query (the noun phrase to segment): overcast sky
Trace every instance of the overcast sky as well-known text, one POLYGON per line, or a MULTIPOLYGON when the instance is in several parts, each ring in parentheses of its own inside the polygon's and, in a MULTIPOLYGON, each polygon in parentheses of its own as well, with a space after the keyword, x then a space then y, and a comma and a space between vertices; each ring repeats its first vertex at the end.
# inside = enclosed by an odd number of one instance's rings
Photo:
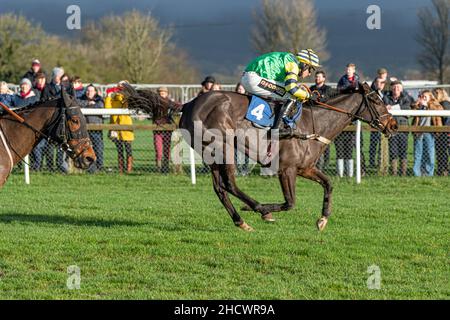
MULTIPOLYGON (((175 33, 174 38, 178 45, 189 53, 193 63, 205 74, 215 72, 230 73, 247 64, 255 55, 251 47, 250 36, 252 25, 252 11, 259 6, 260 0, 130 0, 123 1, 115 0, 1 0, 0 13, 12 11, 23 14, 41 24, 46 31, 61 35, 76 36, 78 31, 70 31, 66 29, 66 7, 71 4, 80 5, 82 13, 82 24, 88 21, 111 13, 119 14, 132 9, 136 9, 146 12, 151 11, 164 26, 173 26, 175 33)), ((365 75, 373 75, 378 67, 383 66, 388 68, 392 74, 403 74, 404 70, 418 67, 415 60, 419 48, 413 37, 417 31, 417 8, 430 5, 431 0, 318 0, 314 1, 319 17, 319 24, 328 31, 328 47, 331 57, 325 66, 335 75, 342 72, 346 63, 355 62, 365 75), (381 30, 370 30, 366 29, 367 7, 372 4, 380 5, 382 11, 381 22, 381 30)))

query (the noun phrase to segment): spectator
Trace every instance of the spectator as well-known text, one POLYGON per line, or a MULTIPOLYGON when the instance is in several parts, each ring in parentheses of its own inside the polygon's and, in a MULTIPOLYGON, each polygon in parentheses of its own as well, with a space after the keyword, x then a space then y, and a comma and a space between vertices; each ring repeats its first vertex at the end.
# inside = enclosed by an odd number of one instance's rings
MULTIPOLYGON (((169 173, 169 168, 171 141, 172 131, 164 130, 160 131, 153 131, 153 140, 154 144, 156 161, 156 165, 158 172, 169 173)), ((159 87, 157 91, 161 99, 168 101, 170 105, 170 110, 176 111, 181 109, 181 104, 173 102, 169 97, 169 93, 167 87, 159 87)), ((154 122, 158 125, 163 125, 173 123, 172 117, 167 117, 154 122)))
POLYGON ((65 89, 68 94, 72 96, 75 96, 75 92, 74 89, 73 84, 69 75, 65 73, 65 74, 62 75, 61 80, 61 84, 65 89))
MULTIPOLYGON (((88 170, 89 173, 94 173, 103 170, 103 149, 104 151, 103 130, 89 130, 89 136, 92 142, 94 151, 97 157, 96 161, 88 170)), ((80 106, 83 108, 92 108, 99 109, 104 108, 104 103, 102 98, 99 94, 97 88, 93 84, 89 84, 86 88, 84 95, 79 99, 80 106)), ((98 115, 86 115, 86 122, 89 124, 103 124, 103 117, 98 115)))
POLYGON ((53 99, 58 98, 61 96, 61 78, 64 74, 64 70, 63 68, 55 67, 52 72, 52 77, 51 82, 47 85, 45 87, 42 93, 41 97, 41 101, 45 101, 53 99))
POLYGON ((33 59, 31 67, 23 76, 23 78, 26 78, 30 80, 33 85, 35 84, 36 77, 38 73, 43 73, 45 76, 45 72, 41 69, 41 64, 39 60, 37 59, 33 59))
MULTIPOLYGON (((47 164, 50 164, 48 159, 51 153, 53 153, 52 146, 49 145, 46 139, 42 139, 34 148, 31 153, 31 161, 32 159, 31 169, 35 171, 40 171, 42 163, 44 159, 44 154, 47 158, 47 164)), ((40 95, 41 97, 43 93, 47 84, 45 74, 39 71, 36 75, 33 89, 40 95)))
MULTIPOLYGON (((14 92, 11 90, 9 88, 6 82, 5 81, 1 81, 0 84, 0 102, 4 104, 8 107, 10 108, 13 107, 14 101, 14 92)), ((1 109, 0 107, 0 111, 4 111, 1 109)))
POLYGON ((354 163, 352 154, 353 152, 353 148, 355 144, 355 136, 353 132, 348 131, 344 131, 338 135, 335 139, 336 157, 337 158, 336 163, 337 176, 342 177, 345 175, 352 177, 353 175, 353 171, 354 163))
POLYGON ((202 84, 201 82, 202 87, 199 93, 198 93, 197 97, 202 95, 203 94, 208 92, 211 91, 213 86, 216 81, 214 77, 210 76, 208 76, 203 80, 202 84))
MULTIPOLYGON (((381 137, 381 133, 377 131, 371 131, 370 134, 369 157, 369 165, 374 168, 379 166, 380 160, 381 144, 380 146, 381 137)), ((385 93, 385 87, 386 81, 381 78, 382 77, 377 77, 372 84, 372 90, 376 91, 382 100, 385 93)))
POLYGON ((14 100, 13 105, 16 108, 26 107, 39 101, 39 96, 37 96, 35 92, 32 89, 32 85, 31 81, 27 78, 23 78, 20 82, 20 88, 18 93, 14 96, 14 100))
MULTIPOLYGON (((110 130, 109 137, 116 146, 118 154, 118 165, 119 173, 124 173, 124 150, 126 155, 126 172, 131 174, 133 167, 132 142, 134 139, 134 131, 126 130, 115 131, 117 130, 110 130)), ((106 89, 105 108, 126 108, 126 104, 124 100, 124 96, 119 91, 123 88, 123 84, 129 82, 125 80, 118 82, 116 87, 106 89)), ((110 122, 111 124, 126 125, 132 125, 132 118, 128 115, 112 115, 110 122)))
MULTIPOLYGON (((353 132, 344 131, 336 137, 335 142, 337 157, 337 170, 338 176, 343 177, 345 172, 348 176, 352 177, 354 164, 352 156, 353 149, 355 142, 355 133, 353 132)), ((346 74, 341 77, 337 85, 337 90, 340 91, 355 89, 354 90, 358 89, 359 83, 359 76, 356 72, 356 65, 350 62, 346 67, 346 74)))
MULTIPOLYGON (((437 164, 437 175, 448 176, 449 167, 450 145, 450 132, 442 132, 437 135, 436 140, 437 164)), ((447 93, 444 89, 440 88, 434 89, 434 94, 437 100, 445 110, 450 110, 450 99, 447 93)), ((450 117, 442 117, 442 124, 445 126, 450 126, 450 117)))
POLYGON ((246 94, 246 91, 242 84, 240 82, 238 83, 237 84, 234 91, 241 94, 246 94))
MULTIPOLYGON (((85 90, 83 86, 83 84, 80 77, 78 76, 74 76, 72 80, 72 84, 75 98, 79 100, 85 95, 85 90)), ((95 91, 96 89, 96 93, 98 96, 96 88, 94 87, 95 91)))
POLYGON ((35 81, 33 88, 35 92, 39 93, 40 98, 41 97, 45 88, 47 84, 46 81, 46 77, 44 73, 40 72, 39 72, 36 74, 35 81))
POLYGON ((320 70, 315 73, 315 84, 310 87, 311 92, 312 91, 317 91, 321 94, 320 95, 323 100, 326 100, 336 93, 334 89, 332 87, 325 84, 326 80, 326 75, 324 71, 320 70))
POLYGON ((352 63, 349 63, 346 67, 346 74, 340 78, 339 83, 338 81, 337 87, 338 91, 341 91, 349 89, 358 89, 359 77, 359 76, 356 72, 356 65, 352 63))
POLYGON ((371 86, 372 90, 378 91, 377 90, 376 81, 378 79, 384 82, 384 87, 383 91, 386 92, 390 91, 391 81, 391 80, 395 80, 388 77, 388 72, 386 68, 381 68, 377 70, 377 76, 374 81, 373 81, 371 86))
MULTIPOLYGON (((415 176, 420 176, 423 174, 427 176, 433 176, 435 163, 435 143, 434 134, 427 132, 422 133, 414 133, 414 164, 413 171, 415 176)), ((420 93, 418 100, 413 106, 414 109, 421 110, 438 110, 443 108, 435 99, 431 91, 429 90, 425 90, 420 93)), ((442 119, 439 117, 415 117, 413 120, 413 126, 428 126, 435 125, 437 126, 442 125, 442 119)))
MULTIPOLYGON (((325 84, 326 79, 326 75, 324 71, 320 70, 315 73, 315 84, 310 87, 310 91, 317 91, 320 93, 321 99, 326 100, 335 94, 335 90, 329 86, 325 84)), ((322 171, 326 169, 329 163, 330 155, 330 149, 328 145, 319 159, 317 165, 318 169, 322 171)))
MULTIPOLYGON (((389 157, 391 165, 391 172, 395 177, 398 173, 398 169, 399 161, 400 159, 401 173, 402 177, 407 175, 407 159, 408 137, 408 132, 399 132, 389 139, 389 157)), ((391 90, 384 96, 383 100, 389 110, 393 109, 395 105, 397 109, 404 110, 410 110, 414 99, 404 92, 401 81, 393 81, 391 84, 391 90)), ((395 119, 399 125, 408 125, 408 117, 396 116, 395 119)))
POLYGON ((222 88, 220 84, 218 83, 214 83, 211 89, 213 91, 218 91, 222 90, 222 88))

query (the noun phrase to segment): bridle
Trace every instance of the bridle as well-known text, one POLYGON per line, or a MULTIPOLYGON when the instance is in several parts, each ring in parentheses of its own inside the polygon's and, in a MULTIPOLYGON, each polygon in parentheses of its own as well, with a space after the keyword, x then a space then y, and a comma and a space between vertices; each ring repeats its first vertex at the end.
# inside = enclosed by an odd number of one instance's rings
POLYGON ((371 94, 377 94, 376 91, 372 91, 367 94, 363 91, 362 96, 363 98, 357 110, 353 113, 337 107, 335 107, 320 101, 313 102, 322 107, 330 110, 348 115, 352 120, 352 121, 357 120, 367 123, 372 127, 380 131, 384 131, 385 127, 380 120, 391 115, 388 113, 381 115, 371 103, 369 103, 368 98, 371 94), (370 120, 365 118, 360 115, 367 108, 371 116, 370 120))
MULTIPOLYGON (((22 117, 5 105, 0 102, 0 107, 9 113, 14 119, 34 132, 37 139, 42 138, 46 139, 49 143, 53 144, 68 154, 73 159, 75 159, 85 152, 89 145, 89 138, 87 137, 77 139, 78 143, 72 146, 69 144, 71 131, 66 129, 68 125, 66 113, 71 109, 75 109, 72 107, 67 107, 64 102, 62 104, 54 114, 47 128, 46 132, 41 131, 30 124, 22 117), (82 145, 81 151, 77 153, 75 150, 82 145)), ((17 154, 13 148, 12 150, 17 154)))

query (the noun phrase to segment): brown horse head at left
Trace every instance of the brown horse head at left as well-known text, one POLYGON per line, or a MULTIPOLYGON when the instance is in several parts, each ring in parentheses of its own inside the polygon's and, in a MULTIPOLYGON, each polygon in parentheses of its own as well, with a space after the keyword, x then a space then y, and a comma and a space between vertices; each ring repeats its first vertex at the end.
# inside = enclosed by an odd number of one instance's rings
POLYGON ((81 109, 75 98, 68 94, 64 88, 62 88, 62 100, 63 104, 61 112, 61 115, 63 119, 58 127, 58 135, 62 141, 62 149, 73 159, 75 167, 82 169, 88 169, 92 163, 96 161, 96 156, 94 151, 88 134, 86 120, 81 111, 81 109))
POLYGON ((366 120, 372 127, 382 132, 386 137, 390 137, 397 132, 398 128, 397 122, 394 118, 388 111, 385 104, 377 92, 372 90, 370 86, 366 83, 364 83, 359 85, 359 89, 363 96, 363 102, 361 106, 365 105, 365 109, 361 111, 360 116, 366 120))

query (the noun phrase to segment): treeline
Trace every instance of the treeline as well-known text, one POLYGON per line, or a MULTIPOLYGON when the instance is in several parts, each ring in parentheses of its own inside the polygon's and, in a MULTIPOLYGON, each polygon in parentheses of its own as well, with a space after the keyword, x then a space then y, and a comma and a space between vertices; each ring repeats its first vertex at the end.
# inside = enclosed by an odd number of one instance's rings
POLYGON ((82 28, 80 36, 74 39, 60 37, 46 33, 39 24, 27 20, 24 16, 8 13, 0 15, 0 80, 12 83, 19 83, 21 77, 29 67, 33 58, 39 58, 44 68, 49 73, 54 66, 62 66, 68 74, 80 76, 84 82, 112 83, 122 79, 126 79, 133 83, 198 83, 199 75, 195 67, 190 65, 186 54, 176 46, 172 39, 171 29, 160 26, 157 19, 149 14, 144 14, 134 10, 119 16, 112 15, 104 17, 97 22, 90 22, 82 28))

